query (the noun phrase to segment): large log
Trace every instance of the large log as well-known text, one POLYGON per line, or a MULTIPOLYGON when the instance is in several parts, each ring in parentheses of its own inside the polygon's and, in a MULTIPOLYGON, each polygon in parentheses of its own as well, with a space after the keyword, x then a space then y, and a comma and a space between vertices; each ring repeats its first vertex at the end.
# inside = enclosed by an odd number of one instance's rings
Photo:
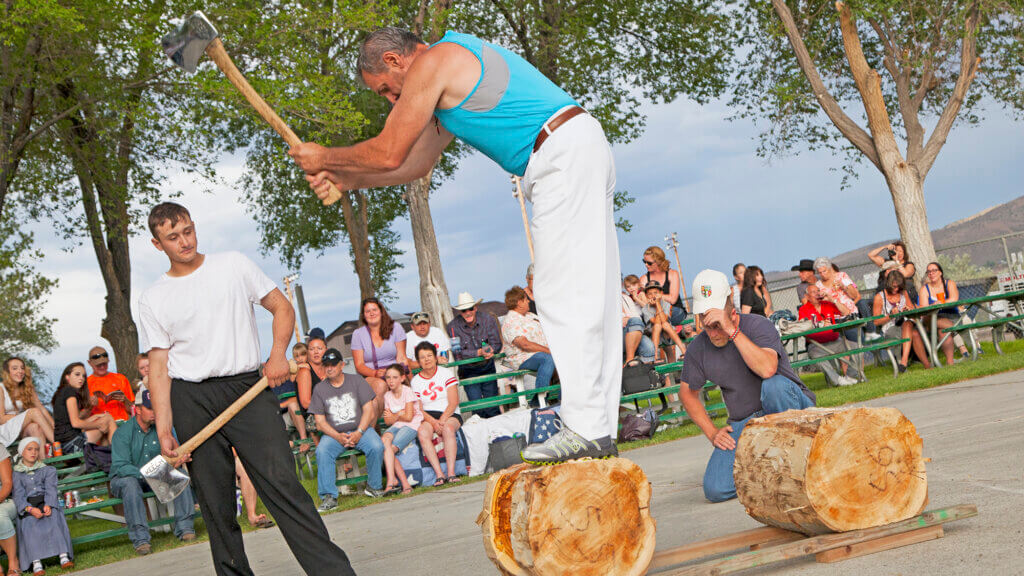
POLYGON ((641 575, 646 573, 655 549, 655 523, 649 511, 651 487, 645 475, 637 465, 622 457, 603 460, 581 460, 545 467, 521 464, 493 474, 487 484, 483 509, 476 522, 482 527, 485 550, 501 574, 517 576, 556 576, 641 575))
POLYGON ((867 528, 896 522, 920 514, 927 501, 927 486, 921 439, 912 423, 898 409, 886 408, 813 409, 794 410, 749 420, 736 447, 734 476, 738 497, 750 516, 766 524, 810 535, 867 528))

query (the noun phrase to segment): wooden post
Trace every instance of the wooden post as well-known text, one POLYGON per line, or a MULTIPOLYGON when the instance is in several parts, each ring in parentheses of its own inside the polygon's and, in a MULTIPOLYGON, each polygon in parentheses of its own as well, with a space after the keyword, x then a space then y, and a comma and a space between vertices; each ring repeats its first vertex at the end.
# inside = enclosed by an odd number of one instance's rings
MULTIPOLYGON (((295 306, 293 292, 291 287, 291 283, 298 279, 298 272, 285 277, 283 281, 286 289, 286 293, 290 303, 294 309, 295 306)), ((301 344, 302 340, 298 322, 295 322, 294 327, 296 342, 301 344)))
POLYGON ((514 175, 510 178, 515 185, 514 196, 517 198, 521 209, 522 218, 530 253, 531 263, 534 263, 534 248, 532 240, 532 235, 530 230, 528 218, 525 206, 524 194, 521 187, 521 177, 514 175))

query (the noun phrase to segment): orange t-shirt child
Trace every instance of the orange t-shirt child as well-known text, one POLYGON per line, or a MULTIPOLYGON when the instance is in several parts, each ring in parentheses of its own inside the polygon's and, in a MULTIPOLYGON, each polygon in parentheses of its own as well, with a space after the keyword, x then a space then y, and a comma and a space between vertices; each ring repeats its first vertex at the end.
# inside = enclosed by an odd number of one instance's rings
POLYGON ((130 416, 123 403, 117 400, 106 400, 107 396, 116 391, 123 392, 129 402, 134 402, 134 395, 130 383, 124 375, 112 371, 103 376, 90 375, 87 380, 89 394, 95 396, 102 393, 102 397, 96 397, 97 405, 93 410, 93 414, 106 413, 111 414, 115 421, 128 420, 130 416))

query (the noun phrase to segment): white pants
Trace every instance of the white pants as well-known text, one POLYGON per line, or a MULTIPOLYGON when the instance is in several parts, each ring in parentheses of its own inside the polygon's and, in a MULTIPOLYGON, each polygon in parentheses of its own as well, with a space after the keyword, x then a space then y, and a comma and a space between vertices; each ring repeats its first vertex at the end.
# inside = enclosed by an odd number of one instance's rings
POLYGON ((587 114, 580 114, 562 125, 547 138, 538 152, 532 154, 524 176, 525 194, 533 204, 532 231, 535 248, 534 289, 539 316, 561 381, 561 418, 570 429, 590 440, 609 435, 615 438, 621 389, 622 332, 619 312, 620 272, 618 248, 613 212, 616 177, 611 151, 599 122, 587 114))

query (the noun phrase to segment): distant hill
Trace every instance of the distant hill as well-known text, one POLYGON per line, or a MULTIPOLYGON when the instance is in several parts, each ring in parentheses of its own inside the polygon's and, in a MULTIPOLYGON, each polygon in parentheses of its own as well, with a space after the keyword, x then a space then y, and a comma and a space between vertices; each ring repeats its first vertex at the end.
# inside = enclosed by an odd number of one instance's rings
MULTIPOLYGON (((1009 202, 988 208, 975 214, 949 224, 932 232, 933 239, 937 251, 950 257, 965 253, 970 255, 972 261, 975 265, 999 268, 1005 259, 1002 243, 997 241, 984 243, 959 249, 944 250, 944 249, 1024 230, 1024 195, 1009 202)), ((879 242, 864 246, 835 256, 832 260, 842 268, 867 261, 867 253, 887 240, 880 238, 879 242)), ((1021 240, 1011 242, 1010 247, 1021 245, 1021 240)))

